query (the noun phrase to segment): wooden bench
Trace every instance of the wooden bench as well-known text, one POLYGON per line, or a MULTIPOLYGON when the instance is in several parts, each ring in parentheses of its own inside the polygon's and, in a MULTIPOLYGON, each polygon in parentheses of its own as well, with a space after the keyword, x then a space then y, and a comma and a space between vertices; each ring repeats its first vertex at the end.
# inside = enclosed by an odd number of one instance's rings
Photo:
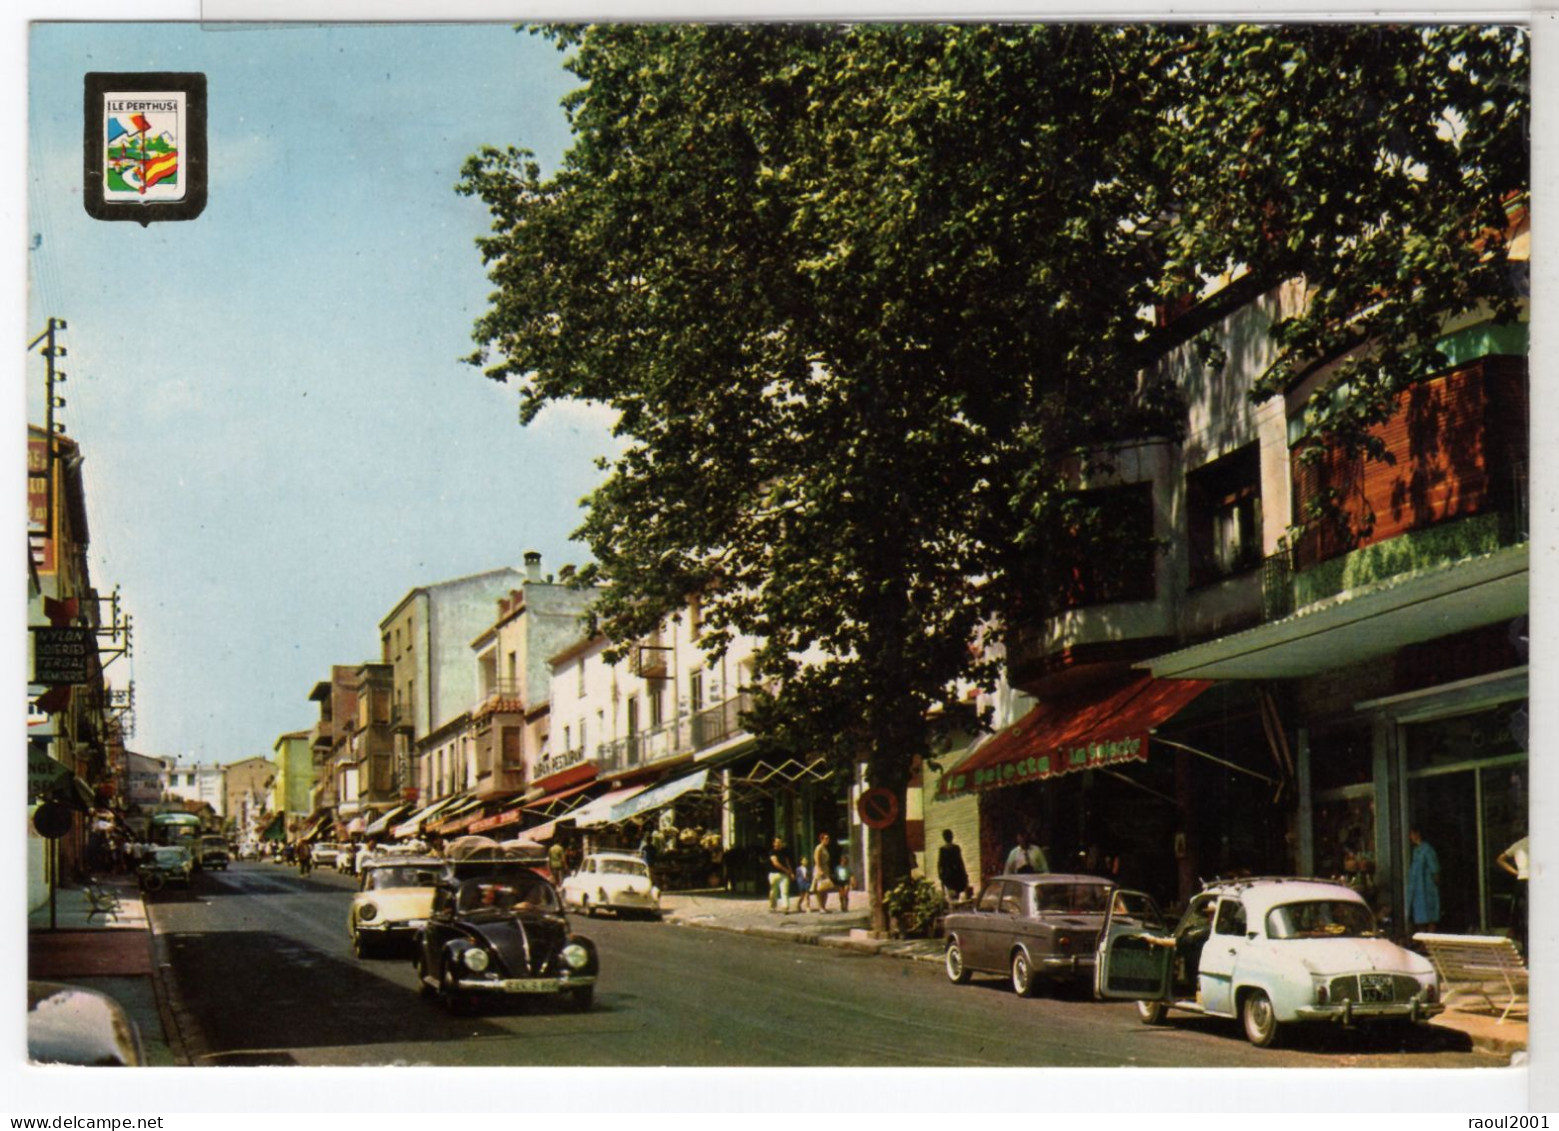
POLYGON ((1449 996, 1455 992, 1483 998, 1490 1008, 1500 1013, 1499 1022, 1504 1022, 1511 1012, 1528 1008, 1528 969, 1514 942, 1509 937, 1427 933, 1417 933, 1412 938, 1424 946, 1449 996))
POLYGON ((90 883, 82 888, 89 904, 88 921, 98 915, 106 915, 111 921, 117 918, 122 909, 118 896, 110 889, 100 884, 90 883))

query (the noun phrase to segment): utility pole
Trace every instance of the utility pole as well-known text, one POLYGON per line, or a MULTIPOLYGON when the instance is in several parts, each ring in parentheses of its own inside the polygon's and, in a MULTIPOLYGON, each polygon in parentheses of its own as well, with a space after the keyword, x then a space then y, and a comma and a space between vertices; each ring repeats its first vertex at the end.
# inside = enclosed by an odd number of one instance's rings
POLYGON ((63 424, 55 425, 55 409, 65 407, 66 400, 55 392, 56 386, 65 382, 67 375, 56 367, 56 360, 67 355, 67 349, 57 343, 57 334, 67 329, 67 321, 50 316, 44 331, 32 340, 27 347, 28 352, 40 348, 46 364, 45 449, 45 537, 52 537, 54 525, 54 488, 57 432, 63 432, 63 424))

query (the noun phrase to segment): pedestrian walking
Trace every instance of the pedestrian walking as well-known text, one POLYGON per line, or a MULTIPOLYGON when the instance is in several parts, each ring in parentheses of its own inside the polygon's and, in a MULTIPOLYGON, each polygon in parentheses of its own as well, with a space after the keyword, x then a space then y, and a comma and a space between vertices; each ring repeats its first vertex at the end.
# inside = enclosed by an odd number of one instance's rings
POLYGON ((1497 864, 1516 879, 1517 883, 1512 902, 1510 927, 1511 937, 1517 941, 1523 954, 1528 954, 1528 911, 1527 898, 1529 867, 1529 836, 1523 836, 1497 857, 1497 864))
POLYGON ((312 868, 312 851, 308 842, 304 842, 297 846, 295 853, 300 875, 305 876, 309 874, 312 868))
POLYGON ((841 845, 834 868, 833 879, 837 887, 841 912, 847 912, 849 908, 849 897, 852 885, 849 855, 841 845))
POLYGON ((789 903, 792 883, 794 879, 794 868, 790 854, 781 838, 777 836, 773 838, 769 860, 769 908, 771 912, 780 909, 778 905, 782 903, 785 915, 790 913, 789 903))
POLYGON ((1409 829, 1409 840, 1413 847, 1410 859, 1406 895, 1406 910, 1410 933, 1420 931, 1435 932, 1442 913, 1438 885, 1440 866, 1436 852, 1416 826, 1409 829))
POLYGON ((828 894, 836 889, 833 869, 834 865, 831 848, 831 835, 825 831, 818 834, 818 842, 813 852, 813 873, 819 913, 828 913, 828 894))
POLYGON ((938 852, 937 872, 946 899, 950 904, 968 896, 970 887, 967 870, 960 847, 956 844, 952 829, 943 829, 943 844, 938 852))
POLYGON ((797 897, 797 912, 807 912, 811 910, 811 880, 809 875, 807 862, 804 857, 797 861, 795 871, 795 893, 797 897))
POLYGON ((566 851, 561 840, 555 838, 547 851, 548 866, 553 883, 559 883, 566 877, 566 851))
POLYGON ((1049 873, 1049 868, 1045 854, 1039 846, 1032 843, 1028 833, 1021 830, 1017 835, 1015 846, 1007 856, 1004 867, 1005 874, 1049 873))

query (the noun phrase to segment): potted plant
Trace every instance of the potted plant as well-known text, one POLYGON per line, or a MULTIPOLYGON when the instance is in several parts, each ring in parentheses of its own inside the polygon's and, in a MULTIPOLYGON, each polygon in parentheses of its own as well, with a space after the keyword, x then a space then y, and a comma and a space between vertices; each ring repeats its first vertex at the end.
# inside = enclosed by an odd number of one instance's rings
POLYGON ((942 896, 936 886, 924 878, 906 876, 884 895, 884 905, 892 921, 897 925, 896 932, 901 938, 921 938, 929 936, 943 911, 942 896))

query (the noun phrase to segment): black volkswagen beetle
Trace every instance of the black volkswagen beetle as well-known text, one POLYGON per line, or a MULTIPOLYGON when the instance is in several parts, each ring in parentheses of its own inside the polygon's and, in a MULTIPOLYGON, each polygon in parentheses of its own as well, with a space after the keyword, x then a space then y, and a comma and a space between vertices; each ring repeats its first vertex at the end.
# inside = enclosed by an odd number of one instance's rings
POLYGON ((597 951, 591 940, 572 933, 558 894, 547 880, 524 866, 492 862, 480 876, 465 878, 453 873, 436 886, 431 915, 416 936, 414 961, 424 995, 438 995, 453 1013, 465 1012, 483 999, 562 994, 579 1011, 590 1007, 599 970, 597 951))

